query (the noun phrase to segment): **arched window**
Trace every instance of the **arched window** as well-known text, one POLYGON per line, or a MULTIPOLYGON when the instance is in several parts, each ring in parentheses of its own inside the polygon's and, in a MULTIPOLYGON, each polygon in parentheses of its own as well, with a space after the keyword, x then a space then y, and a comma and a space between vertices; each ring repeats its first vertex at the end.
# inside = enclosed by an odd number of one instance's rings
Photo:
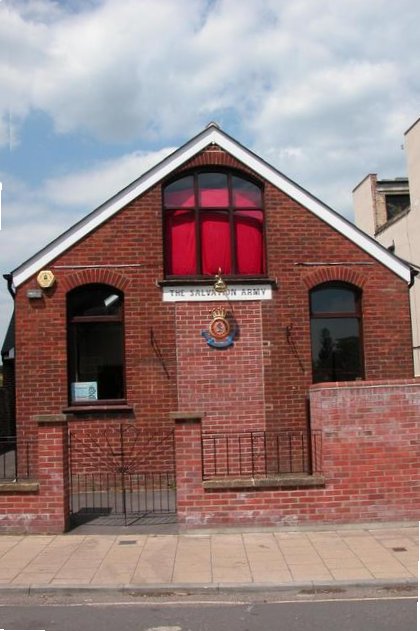
POLYGON ((265 271, 263 201, 261 187, 250 180, 229 172, 205 171, 183 176, 168 184, 164 190, 165 256, 165 276, 197 276, 216 275, 220 267, 223 275, 263 275, 265 271))
POLYGON ((123 294, 114 287, 100 284, 90 284, 76 288, 69 293, 67 299, 69 380, 70 384, 70 403, 97 403, 107 401, 120 400, 124 398, 124 345, 123 322, 123 294))
POLYGON ((310 293, 311 333, 313 378, 315 382, 356 380, 364 377, 361 337, 361 291, 354 287, 343 283, 325 283, 314 288, 310 293))

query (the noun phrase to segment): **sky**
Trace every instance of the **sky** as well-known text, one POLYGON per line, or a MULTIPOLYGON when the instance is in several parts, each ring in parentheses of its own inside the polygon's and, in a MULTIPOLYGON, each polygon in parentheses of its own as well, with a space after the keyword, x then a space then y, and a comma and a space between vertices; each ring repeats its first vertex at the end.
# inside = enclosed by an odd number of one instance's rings
MULTIPOLYGON (((2 187, 0 246, 0 273, 8 273, 89 212, 214 121, 235 138, 345 217, 352 220, 352 189, 370 172, 387 179, 406 175, 403 134, 420 115, 420 4, 419 0, 169 0, 0 0, 0 180, 2 187)), ((0 346, 12 311, 12 300, 0 275, 0 346)))

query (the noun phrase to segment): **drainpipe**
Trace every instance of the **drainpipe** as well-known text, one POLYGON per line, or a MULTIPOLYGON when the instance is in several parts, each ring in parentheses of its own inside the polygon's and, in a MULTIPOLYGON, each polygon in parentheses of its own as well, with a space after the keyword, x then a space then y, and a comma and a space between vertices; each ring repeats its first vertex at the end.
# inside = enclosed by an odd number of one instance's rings
POLYGON ((419 270, 415 269, 412 267, 410 267, 410 271, 411 277, 408 287, 410 290, 413 285, 415 281, 416 276, 419 274, 419 270))
POLYGON ((7 282, 7 288, 9 292, 13 299, 14 301, 15 297, 15 292, 13 288, 13 277, 11 273, 7 273, 9 274, 4 274, 3 277, 7 282))

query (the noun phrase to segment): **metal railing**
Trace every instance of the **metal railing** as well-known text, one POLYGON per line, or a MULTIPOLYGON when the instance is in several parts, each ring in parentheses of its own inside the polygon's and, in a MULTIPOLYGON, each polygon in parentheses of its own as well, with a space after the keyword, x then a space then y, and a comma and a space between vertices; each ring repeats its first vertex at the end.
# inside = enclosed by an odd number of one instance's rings
POLYGON ((31 450, 34 446, 34 442, 29 440, 19 439, 15 436, 8 436, 4 437, 0 437, 0 481, 15 481, 31 478, 31 450))
POLYGON ((71 476, 71 489, 70 506, 73 517, 79 512, 82 517, 89 514, 96 515, 126 515, 152 513, 167 513, 176 511, 175 478, 174 473, 167 472, 163 473, 143 473, 139 474, 117 473, 75 474, 71 476))
POLYGON ((296 430, 287 430, 279 432, 254 431, 220 434, 203 434, 202 443, 203 481, 220 477, 266 477, 270 475, 291 474, 311 474, 320 472, 322 448, 321 431, 311 432, 296 430))
POLYGON ((174 431, 145 432, 129 423, 115 423, 102 430, 81 427, 69 430, 70 482, 70 509, 72 521, 76 523, 101 515, 106 516, 123 516, 125 525, 135 516, 154 515, 176 512, 174 437, 174 431))

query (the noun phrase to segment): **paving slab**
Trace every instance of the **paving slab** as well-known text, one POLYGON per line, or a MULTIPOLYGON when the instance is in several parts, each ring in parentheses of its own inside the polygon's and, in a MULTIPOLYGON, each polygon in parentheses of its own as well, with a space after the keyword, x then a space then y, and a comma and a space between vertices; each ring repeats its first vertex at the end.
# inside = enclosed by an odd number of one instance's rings
POLYGON ((244 543, 243 536, 238 534, 222 534, 212 536, 211 541, 213 576, 213 581, 224 583, 248 583, 252 582, 252 576, 248 561, 244 543))
POLYGON ((71 591, 80 590, 154 591, 189 590, 203 591, 210 590, 295 589, 299 586, 386 585, 416 585, 418 566, 418 528, 413 523, 333 528, 321 530, 251 529, 160 534, 128 532, 124 534, 69 534, 53 536, 0 536, 0 591, 17 590, 24 592, 51 590, 71 591))
POLYGON ((195 537, 183 536, 179 538, 174 566, 174 570, 172 579, 174 583, 184 583, 188 584, 193 583, 212 583, 213 579, 211 556, 211 540, 210 536, 202 537, 195 537))
POLYGON ((272 583, 287 582, 291 581, 292 577, 285 558, 278 545, 278 543, 273 533, 252 533, 248 534, 244 533, 243 539, 252 577, 253 582, 268 582, 272 583))
POLYGON ((162 535, 154 537, 147 537, 145 544, 141 552, 136 569, 132 577, 133 584, 167 583, 171 583, 173 575, 175 557, 178 544, 178 536, 170 535, 162 535))

